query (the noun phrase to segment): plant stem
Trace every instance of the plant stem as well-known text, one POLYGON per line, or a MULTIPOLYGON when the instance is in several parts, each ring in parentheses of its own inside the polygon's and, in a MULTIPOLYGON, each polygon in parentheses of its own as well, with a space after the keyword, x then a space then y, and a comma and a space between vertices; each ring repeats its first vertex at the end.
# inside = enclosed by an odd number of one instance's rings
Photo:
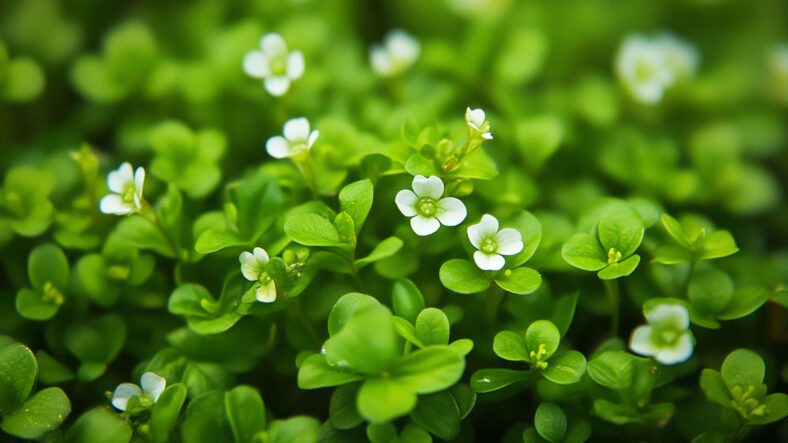
POLYGON ((619 324, 619 284, 617 278, 612 280, 604 280, 606 292, 610 303, 611 311, 611 334, 614 338, 618 336, 619 324))
POLYGON ((688 291, 692 276, 696 267, 697 262, 694 258, 690 262, 690 267, 681 293, 686 297, 688 297, 688 291))
POLYGON ((355 264, 353 259, 348 261, 350 270, 350 274, 354 281, 358 287, 362 292, 367 292, 364 284, 360 277, 359 271, 355 264))
POLYGON ((295 162, 306 181, 312 192, 314 200, 320 200, 319 193, 313 168, 311 162, 311 157, 304 160, 295 162))
POLYGON ((484 317, 488 322, 493 323, 496 321, 498 311, 505 295, 504 291, 496 285, 494 283, 486 295, 484 317))
POLYGON ((147 210, 146 212, 152 214, 152 217, 145 217, 148 221, 152 223, 162 234, 165 238, 174 255, 174 256, 177 261, 181 261, 181 257, 176 242, 164 226, 160 218, 154 208, 146 201, 148 200, 143 200, 142 204, 143 208, 147 210))
POLYGON ((288 308, 291 314, 300 322, 311 339, 315 342, 318 347, 321 345, 322 341, 320 337, 314 327, 309 321, 300 308, 300 303, 297 298, 289 298, 288 303, 288 308))

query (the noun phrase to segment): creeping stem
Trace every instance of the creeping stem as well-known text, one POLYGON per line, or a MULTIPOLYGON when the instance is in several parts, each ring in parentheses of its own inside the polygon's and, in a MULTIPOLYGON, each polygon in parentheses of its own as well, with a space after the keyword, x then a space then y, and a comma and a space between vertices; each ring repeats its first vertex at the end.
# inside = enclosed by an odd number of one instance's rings
POLYGON ((155 210, 144 198, 142 201, 142 214, 149 214, 144 218, 152 223, 162 234, 166 240, 175 257, 175 260, 182 261, 179 249, 174 239, 164 226, 160 218, 155 210))
POLYGON ((617 279, 613 279, 611 280, 604 280, 605 287, 611 308, 611 335, 615 337, 618 336, 619 324, 619 298, 620 300, 619 291, 619 284, 617 279))

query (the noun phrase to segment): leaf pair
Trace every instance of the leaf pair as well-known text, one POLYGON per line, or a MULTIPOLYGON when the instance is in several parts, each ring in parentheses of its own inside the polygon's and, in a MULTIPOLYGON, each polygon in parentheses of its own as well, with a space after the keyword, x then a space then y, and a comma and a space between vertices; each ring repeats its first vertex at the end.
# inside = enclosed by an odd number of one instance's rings
POLYGON ((24 317, 33 320, 48 320, 56 315, 60 307, 65 301, 64 293, 68 285, 70 272, 67 258, 60 248, 52 244, 47 243, 38 246, 32 250, 28 258, 28 275, 32 288, 23 288, 16 295, 16 308, 18 313, 24 317))
POLYGON ((534 416, 534 426, 526 429, 523 433, 523 439, 524 443, 541 443, 546 441, 552 443, 581 443, 587 440, 591 434, 591 426, 589 422, 581 419, 569 421, 565 413, 558 405, 551 403, 541 403, 537 409, 534 416))
POLYGON ((664 212, 660 217, 661 224, 670 237, 674 240, 675 244, 667 244, 659 246, 654 252, 654 261, 659 263, 670 264, 685 262, 694 262, 700 260, 709 260, 728 256, 740 251, 731 233, 725 230, 712 230, 703 221, 693 217, 686 217, 680 222, 664 212))

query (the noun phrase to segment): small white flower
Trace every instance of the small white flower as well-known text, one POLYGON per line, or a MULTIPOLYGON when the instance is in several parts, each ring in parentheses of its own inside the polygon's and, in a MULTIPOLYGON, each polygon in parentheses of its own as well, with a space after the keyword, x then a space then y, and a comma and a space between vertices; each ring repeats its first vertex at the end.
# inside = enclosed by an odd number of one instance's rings
POLYGON ((141 209, 143 194, 143 188, 145 176, 145 171, 142 167, 138 167, 134 172, 130 163, 124 162, 117 170, 109 172, 107 181, 108 187, 113 193, 107 195, 100 200, 100 209, 102 213, 121 215, 137 211, 141 209))
POLYGON ((303 54, 297 50, 289 52, 286 43, 279 33, 266 33, 260 40, 260 50, 253 50, 248 52, 243 59, 243 69, 250 77, 264 79, 264 87, 272 96, 281 96, 289 90, 290 83, 303 75, 305 64, 303 54))
POLYGON ((518 230, 511 228, 506 228, 499 230, 499 221, 493 216, 485 213, 479 223, 469 226, 467 231, 470 242, 478 250, 473 253, 474 260, 480 269, 485 270, 497 271, 503 268, 505 264, 505 260, 503 255, 514 255, 520 253, 524 247, 521 234, 518 230))
POLYGON ((131 383, 122 383, 116 387, 112 395, 111 404, 120 411, 125 411, 130 398, 136 396, 142 399, 150 398, 154 404, 166 387, 166 379, 151 372, 145 372, 140 379, 141 390, 139 385, 131 383))
POLYGON ((490 124, 485 120, 486 118, 485 112, 481 108, 471 109, 469 106, 466 110, 465 117, 467 125, 472 135, 477 135, 486 140, 491 140, 493 137, 490 131, 490 124))
POLYGON ((461 223, 467 215, 467 211, 461 200, 451 197, 441 198, 444 191, 444 185, 441 179, 436 176, 425 177, 417 174, 412 181, 412 190, 400 190, 395 197, 395 201, 402 214, 411 218, 411 227, 418 236, 427 236, 437 231, 441 224, 448 226, 455 226, 461 223))
POLYGON ((630 340, 630 347, 635 353, 646 356, 652 356, 659 362, 666 365, 676 364, 686 361, 692 354, 694 345, 689 327, 690 322, 688 310, 680 305, 663 304, 655 307, 646 317, 648 324, 639 326, 633 331, 630 340))
POLYGON ((373 46, 370 52, 370 62, 373 70, 380 76, 387 77, 398 75, 405 71, 413 65, 418 57, 420 52, 420 45, 418 41, 403 30, 399 29, 389 31, 385 37, 383 45, 377 45, 373 46))
POLYGON ((665 54, 660 45, 641 35, 634 35, 626 38, 622 44, 616 57, 615 68, 619 79, 634 99, 647 104, 655 104, 661 100, 666 89, 675 82, 675 76, 666 59, 665 54))
POLYGON ((296 156, 308 152, 316 140, 319 134, 318 130, 312 130, 310 133, 310 124, 306 118, 301 117, 288 120, 284 125, 283 130, 284 136, 276 136, 269 138, 266 144, 266 150, 273 158, 280 158, 296 156))
POLYGON ((697 71, 700 61, 700 56, 697 50, 694 46, 670 32, 665 31, 658 34, 654 40, 656 44, 663 53, 664 60, 676 80, 685 79, 694 75, 697 71))
POLYGON ((269 256, 265 250, 259 247, 255 247, 252 253, 245 251, 240 254, 239 259, 243 276, 250 281, 261 282, 257 288, 256 293, 256 299, 261 302, 268 303, 274 302, 276 298, 276 289, 274 280, 269 277, 265 271, 265 267, 269 260, 269 256))

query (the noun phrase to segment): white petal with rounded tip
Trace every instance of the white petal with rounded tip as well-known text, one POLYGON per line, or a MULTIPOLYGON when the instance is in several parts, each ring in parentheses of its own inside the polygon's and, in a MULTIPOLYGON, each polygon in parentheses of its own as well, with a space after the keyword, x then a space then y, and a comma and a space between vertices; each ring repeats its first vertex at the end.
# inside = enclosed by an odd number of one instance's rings
POLYGON ((418 41, 402 29, 394 29, 388 33, 385 39, 385 45, 391 57, 406 67, 415 61, 420 51, 420 45, 418 41))
POLYGON ((648 323, 654 325, 664 325, 680 330, 686 330, 689 326, 689 314, 686 308, 680 305, 660 304, 648 313, 647 319, 648 323))
POLYGON ((663 348, 658 351, 654 357, 659 362, 666 365, 670 365, 680 363, 686 361, 692 355, 693 349, 692 340, 689 333, 684 333, 677 341, 673 347, 669 348, 663 348))
POLYGON ((633 352, 646 356, 653 356, 660 350, 652 342, 651 338, 653 330, 650 326, 642 325, 634 329, 631 336, 629 345, 633 352))
POLYGON ((313 130, 309 135, 308 141, 307 144, 307 149, 311 149, 311 148, 315 142, 319 135, 319 131, 317 130, 313 130))
POLYGON ((136 195, 141 198, 143 194, 143 190, 145 177, 145 171, 143 167, 138 167, 135 172, 134 177, 134 182, 136 190, 136 195))
POLYGON ((127 184, 133 182, 133 170, 131 164, 127 162, 125 162, 120 165, 118 169, 110 172, 108 175, 108 187, 112 192, 121 193, 124 191, 127 184))
POLYGON ((480 269, 485 270, 493 270, 493 271, 502 269, 505 264, 505 260, 504 257, 498 254, 488 255, 480 251, 476 251, 473 256, 475 262, 480 269))
POLYGON ((256 293, 256 300, 266 303, 273 303, 276 299, 276 293, 275 282, 272 280, 266 284, 258 286, 256 293))
POLYGON ((417 235, 422 236, 426 236, 432 234, 438 230, 440 226, 440 223, 437 218, 433 217, 428 218, 418 215, 411 218, 411 226, 413 230, 417 235))
POLYGON ((477 129, 481 127, 485 120, 485 112, 480 108, 476 109, 472 109, 468 108, 467 115, 469 123, 473 123, 477 129))
POLYGON ((287 60, 287 69, 286 71, 287 75, 291 80, 295 80, 299 78, 303 75, 305 68, 305 62, 304 57, 301 51, 295 50, 290 53, 287 60))
POLYGON ((287 50, 286 42, 280 34, 272 32, 263 35, 260 41, 260 46, 265 56, 268 57, 285 54, 287 50))
POLYGON ((387 50, 379 46, 374 46, 370 52, 370 63, 374 72, 381 76, 387 76, 393 73, 393 65, 390 56, 387 50))
POLYGON ((504 228, 495 235, 495 240, 497 244, 497 252, 503 255, 513 255, 522 251, 523 247, 522 236, 518 230, 511 228, 504 228))
POLYGON ((409 190, 402 190, 397 193, 395 198, 395 202, 398 208, 402 214, 408 217, 412 217, 416 215, 415 205, 418 200, 418 198, 415 193, 409 190))
POLYGON ((269 74, 268 60, 260 50, 251 50, 244 56, 242 64, 244 71, 249 76, 257 78, 263 78, 269 74))
POLYGON ((427 179, 422 175, 416 175, 412 182, 412 188, 416 195, 420 197, 429 197, 437 200, 441 197, 444 191, 444 185, 441 179, 436 176, 431 176, 427 179))
POLYGON ((442 224, 446 226, 455 226, 461 223, 467 217, 467 209, 461 200, 453 197, 447 197, 438 201, 437 206, 436 216, 440 222, 442 224))
POLYGON ((483 234, 480 224, 473 224, 467 228, 467 233, 470 241, 473 246, 477 249, 481 248, 481 244, 485 237, 483 234))
POLYGON ((482 138, 488 140, 492 140, 493 138, 492 134, 489 132, 488 132, 481 135, 482 138))
POLYGON ((496 217, 489 214, 484 214, 481 219, 479 223, 481 229, 484 236, 490 236, 495 235, 498 231, 499 227, 499 223, 496 217))
POLYGON ((122 383, 117 386, 112 395, 111 404, 116 408, 122 411, 125 411, 128 401, 131 397, 139 395, 141 391, 140 387, 131 383, 122 383))
POLYGON ((279 77, 269 77, 265 78, 264 83, 265 88, 271 95, 276 96, 281 96, 285 94, 288 90, 290 85, 290 79, 284 75, 279 77))
POLYGON ((262 264, 266 264, 269 260, 269 256, 266 251, 262 248, 256 246, 253 250, 253 254, 258 263, 262 264))
POLYGON ((260 272, 258 264, 257 259, 252 253, 245 251, 239 255, 239 260, 241 264, 241 270, 242 274, 247 280, 252 281, 258 281, 260 272))
POLYGON ((151 394, 155 403, 161 394, 164 390, 166 386, 166 379, 152 372, 146 372, 141 376, 140 383, 143 391, 147 392, 151 394))
POLYGON ((288 141, 284 137, 280 136, 275 136, 268 139, 266 143, 266 152, 273 157, 278 159, 286 157, 291 155, 288 141))
POLYGON ((132 209, 128 204, 123 201, 119 195, 115 194, 109 194, 102 198, 100 202, 100 209, 102 213, 109 214, 115 214, 117 215, 126 214, 132 211, 132 209))
POLYGON ((300 117, 302 118, 294 118, 289 120, 284 124, 283 133, 285 138, 290 142, 307 141, 310 134, 310 127, 309 122, 306 118, 300 117))

